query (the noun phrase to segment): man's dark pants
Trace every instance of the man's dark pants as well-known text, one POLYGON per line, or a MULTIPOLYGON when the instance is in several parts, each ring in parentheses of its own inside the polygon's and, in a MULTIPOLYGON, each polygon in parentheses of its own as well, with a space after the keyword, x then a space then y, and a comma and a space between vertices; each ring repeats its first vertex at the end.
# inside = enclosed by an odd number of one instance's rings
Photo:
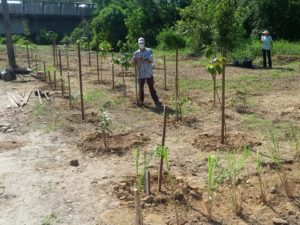
POLYGON ((159 102, 158 95, 157 97, 156 91, 154 87, 154 80, 152 76, 151 78, 141 79, 139 79, 139 89, 140 101, 143 102, 144 102, 144 87, 145 81, 147 82, 151 96, 153 100, 155 103, 159 102))
POLYGON ((271 52, 272 51, 268 50, 262 49, 263 53, 263 67, 266 68, 267 66, 266 57, 268 57, 268 64, 269 68, 272 68, 271 52))

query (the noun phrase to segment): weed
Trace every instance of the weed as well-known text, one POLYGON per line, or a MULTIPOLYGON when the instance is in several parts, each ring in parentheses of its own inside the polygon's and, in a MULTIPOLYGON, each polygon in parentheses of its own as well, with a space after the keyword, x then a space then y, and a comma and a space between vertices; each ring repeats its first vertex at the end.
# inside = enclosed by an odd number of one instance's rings
POLYGON ((44 116, 46 111, 46 106, 47 108, 46 104, 42 104, 38 103, 34 105, 33 105, 32 109, 32 113, 34 117, 40 117, 44 116))
POLYGON ((293 197, 293 190, 292 190, 288 181, 288 179, 283 169, 282 162, 283 161, 282 158, 277 137, 275 136, 274 131, 270 130, 271 141, 269 150, 270 152, 272 162, 276 165, 276 171, 278 175, 286 193, 288 197, 292 199, 293 197))
POLYGON ((225 177, 224 171, 221 166, 220 164, 220 160, 219 156, 211 155, 209 155, 208 158, 208 183, 207 187, 208 195, 208 202, 207 206, 208 216, 209 220, 212 220, 212 211, 214 198, 216 189, 217 189, 218 185, 222 182, 225 177))
POLYGON ((250 150, 245 146, 241 156, 239 158, 236 150, 233 150, 233 152, 227 152, 226 157, 225 170, 229 179, 229 189, 233 208, 236 215, 240 215, 242 210, 242 193, 239 193, 240 194, 240 198, 238 198, 238 186, 237 188, 238 178, 238 174, 241 169, 243 169, 245 162, 248 157, 250 153, 250 150))
POLYGON ((53 222, 57 217, 55 213, 52 213, 50 214, 43 220, 41 225, 49 225, 53 224, 53 222))
POLYGON ((254 159, 255 159, 256 170, 260 186, 260 188, 261 196, 260 196, 263 203, 266 204, 267 204, 267 200, 265 192, 265 188, 263 183, 262 180, 262 165, 261 156, 258 150, 257 152, 254 159))
POLYGON ((182 120, 185 109, 186 110, 188 103, 189 105, 191 101, 190 101, 189 97, 183 96, 185 97, 179 97, 176 102, 176 99, 174 103, 175 104, 176 112, 176 116, 177 120, 182 120))

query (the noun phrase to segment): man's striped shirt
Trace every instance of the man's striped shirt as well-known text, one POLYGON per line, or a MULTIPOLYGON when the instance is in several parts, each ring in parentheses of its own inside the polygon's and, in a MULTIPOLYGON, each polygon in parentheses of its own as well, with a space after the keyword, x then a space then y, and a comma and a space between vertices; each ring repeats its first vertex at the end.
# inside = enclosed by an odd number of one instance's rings
POLYGON ((134 54, 133 57, 133 61, 135 64, 135 59, 136 57, 140 57, 144 60, 138 61, 137 62, 136 61, 138 78, 141 79, 151 78, 153 75, 152 66, 153 58, 153 54, 151 49, 150 48, 146 48, 143 50, 138 49, 134 54), (151 61, 151 63, 148 62, 151 61), (150 61, 145 61, 148 60, 150 61))

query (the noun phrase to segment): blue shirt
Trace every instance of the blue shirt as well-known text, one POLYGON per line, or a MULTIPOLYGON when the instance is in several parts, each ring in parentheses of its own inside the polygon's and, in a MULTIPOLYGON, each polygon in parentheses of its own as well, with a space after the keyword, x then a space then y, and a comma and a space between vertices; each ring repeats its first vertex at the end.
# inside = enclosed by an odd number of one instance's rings
POLYGON ((138 49, 134 54, 133 57, 133 63, 135 63, 137 67, 137 75, 139 79, 151 78, 153 75, 152 63, 153 61, 153 54, 151 49, 147 48, 146 48, 143 50, 138 49), (140 60, 137 59, 141 58, 140 59, 140 60))
POLYGON ((269 36, 263 36, 265 35, 261 36, 262 45, 262 49, 267 50, 271 50, 272 46, 272 38, 269 34, 269 36))

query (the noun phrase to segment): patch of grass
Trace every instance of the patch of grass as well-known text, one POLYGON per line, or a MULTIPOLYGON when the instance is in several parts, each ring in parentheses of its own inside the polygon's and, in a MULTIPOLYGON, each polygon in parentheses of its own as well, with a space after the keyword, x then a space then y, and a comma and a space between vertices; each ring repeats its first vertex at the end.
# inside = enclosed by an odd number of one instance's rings
POLYGON ((43 103, 44 104, 36 103, 37 104, 33 105, 31 111, 33 116, 35 117, 39 117, 44 116, 46 111, 47 105, 43 103))
POLYGON ((59 121, 55 119, 53 121, 52 119, 49 123, 48 121, 45 127, 45 132, 49 133, 54 132, 60 129, 61 127, 62 129, 62 123, 59 121))
POLYGON ((184 92, 184 91, 195 90, 199 90, 208 91, 212 89, 212 81, 207 79, 181 79, 180 81, 179 79, 179 84, 180 90, 184 92))
POLYGON ((253 114, 244 114, 243 116, 242 114, 243 120, 241 126, 242 128, 255 129, 263 130, 263 131, 272 125, 272 122, 268 120, 267 120, 257 117, 257 115, 253 114))
POLYGON ((42 222, 42 224, 40 225, 52 225, 55 219, 57 218, 56 213, 52 213, 48 215, 47 215, 42 222))

